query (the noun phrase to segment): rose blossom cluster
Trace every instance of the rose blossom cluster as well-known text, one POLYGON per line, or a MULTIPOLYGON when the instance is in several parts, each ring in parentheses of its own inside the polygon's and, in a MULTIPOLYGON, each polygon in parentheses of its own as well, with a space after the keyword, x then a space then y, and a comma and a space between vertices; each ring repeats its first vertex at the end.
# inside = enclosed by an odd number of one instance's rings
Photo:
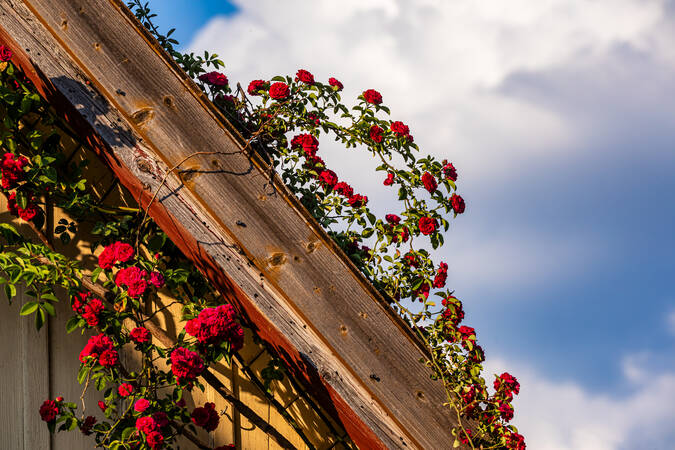
POLYGON ((167 415, 162 411, 158 411, 150 415, 144 415, 136 419, 135 428, 145 437, 145 441, 150 448, 154 450, 162 448, 164 441, 164 437, 161 430, 169 426, 169 421, 167 415))
POLYGON ((86 364, 91 361, 96 361, 101 365, 108 368, 113 367, 119 362, 119 356, 114 344, 110 338, 104 334, 99 334, 89 338, 88 342, 80 353, 79 358, 81 363, 86 364))
POLYGON ((186 322, 185 329, 188 334, 196 338, 200 344, 209 345, 219 345, 225 341, 229 342, 232 353, 242 349, 244 338, 243 328, 235 321, 236 315, 234 308, 228 304, 211 308, 206 308, 201 311, 197 317, 186 322))
POLYGON ((317 174, 316 178, 321 186, 328 191, 332 190, 346 199, 349 205, 355 208, 361 207, 366 205, 369 197, 354 193, 354 189, 347 183, 339 180, 334 171, 326 168, 323 159, 316 155, 318 149, 319 141, 312 135, 307 133, 303 133, 292 138, 290 144, 292 149, 302 150, 302 153, 306 160, 306 166, 315 170, 317 174))
POLYGON ((98 258, 99 267, 103 269, 111 269, 117 262, 126 263, 134 257, 135 252, 133 248, 130 244, 118 241, 106 246, 98 258))
POLYGON ((18 185, 18 183, 24 180, 25 174, 24 168, 28 165, 29 161, 26 157, 22 155, 17 157, 12 153, 6 152, 3 156, 0 170, 1 178, 2 178, 1 183, 3 189, 12 189, 18 185))
POLYGON ((8 209, 11 214, 20 218, 25 221, 30 221, 34 219, 41 211, 35 202, 37 200, 29 193, 28 197, 32 199, 27 203, 26 208, 22 208, 17 204, 16 197, 16 192, 11 192, 8 197, 7 204, 8 209))
POLYGON ((183 347, 177 347, 171 354, 171 369, 180 384, 189 383, 202 373, 205 368, 204 362, 203 361, 199 354, 183 347))
POLYGON ((139 298, 144 294, 148 286, 148 272, 136 266, 130 266, 119 270, 115 276, 115 282, 117 286, 126 287, 128 295, 134 298, 139 298))
POLYGON ((99 326, 101 315, 105 308, 102 301, 100 299, 92 297, 91 292, 81 292, 72 297, 71 304, 73 311, 82 316, 90 327, 94 327, 99 326))
POLYGON ((223 87, 228 85, 228 79, 225 75, 221 73, 216 71, 206 73, 202 74, 198 77, 199 80, 208 84, 215 87, 223 87))

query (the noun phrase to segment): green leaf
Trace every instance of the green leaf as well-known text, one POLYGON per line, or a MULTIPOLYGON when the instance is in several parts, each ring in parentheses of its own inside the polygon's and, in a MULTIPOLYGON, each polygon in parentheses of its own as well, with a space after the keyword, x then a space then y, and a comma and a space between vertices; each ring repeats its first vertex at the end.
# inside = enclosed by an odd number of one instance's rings
POLYGON ((125 440, 129 438, 136 430, 136 428, 134 427, 128 427, 124 429, 121 436, 122 440, 125 440))
POLYGON ((70 333, 79 327, 80 323, 80 318, 77 316, 74 316, 70 317, 66 324, 66 329, 67 333, 70 333))
POLYGON ((11 225, 7 223, 0 223, 0 232, 8 241, 13 242, 16 237, 20 238, 21 234, 11 225))
POLYGON ((45 299, 54 302, 59 302, 59 299, 52 293, 51 293, 47 292, 49 293, 43 293, 41 296, 42 299, 45 299))
POLYGON ((55 310, 54 306, 50 303, 42 303, 40 306, 41 310, 43 310, 47 312, 51 317, 55 316, 55 310))
POLYGON ((7 297, 11 304, 11 300, 15 295, 16 297, 16 288, 14 284, 6 284, 4 288, 5 289, 5 293, 7 297))
POLYGON ((46 319, 45 313, 42 309, 38 309, 35 315, 35 325, 37 330, 40 330, 44 323, 46 319))
POLYGON ((39 306, 38 302, 34 301, 31 301, 26 303, 21 307, 20 314, 22 316, 31 314, 37 310, 39 306))
POLYGON ((95 283, 98 279, 103 269, 101 267, 97 267, 92 273, 91 278, 92 282, 94 282, 95 283))

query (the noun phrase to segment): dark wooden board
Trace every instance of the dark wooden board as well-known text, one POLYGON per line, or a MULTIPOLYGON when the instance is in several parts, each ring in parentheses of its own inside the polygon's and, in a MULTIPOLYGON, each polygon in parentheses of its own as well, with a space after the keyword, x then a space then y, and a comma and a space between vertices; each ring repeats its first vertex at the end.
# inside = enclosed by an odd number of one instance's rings
POLYGON ((193 152, 222 152, 227 154, 194 156, 181 165, 182 178, 172 172, 150 210, 152 216, 218 287, 253 320, 262 336, 272 342, 286 359, 312 385, 316 394, 332 401, 334 412, 361 448, 394 447, 449 448, 453 442, 449 432, 455 423, 443 403, 446 397, 441 383, 430 379, 430 371, 418 361, 425 355, 406 327, 277 178, 271 187, 265 163, 241 153, 242 140, 197 88, 159 47, 118 0, 74 0, 59 2, 46 0, 0 0, 0 27, 21 47, 14 49, 42 74, 43 90, 72 115, 73 106, 95 132, 91 137, 121 181, 145 206, 168 170, 193 152))

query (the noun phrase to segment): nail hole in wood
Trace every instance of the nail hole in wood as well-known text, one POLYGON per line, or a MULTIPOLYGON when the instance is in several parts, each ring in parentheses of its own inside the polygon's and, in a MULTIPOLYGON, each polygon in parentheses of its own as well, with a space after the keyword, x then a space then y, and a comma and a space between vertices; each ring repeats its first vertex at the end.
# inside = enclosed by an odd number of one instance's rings
POLYGON ((175 106, 174 101, 172 96, 167 95, 163 97, 163 101, 164 105, 172 109, 175 109, 175 106))

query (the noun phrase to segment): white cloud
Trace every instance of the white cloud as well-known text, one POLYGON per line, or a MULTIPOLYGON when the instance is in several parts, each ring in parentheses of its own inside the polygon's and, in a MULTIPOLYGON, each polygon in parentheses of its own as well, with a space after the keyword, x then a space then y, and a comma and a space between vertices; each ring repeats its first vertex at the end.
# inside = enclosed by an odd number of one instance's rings
POLYGON ((572 381, 554 381, 547 379, 531 368, 497 359, 489 359, 486 373, 500 373, 499 367, 509 367, 509 372, 516 376, 521 384, 521 392, 514 402, 516 413, 513 423, 527 439, 528 448, 539 450, 618 450, 639 449, 664 450, 671 449, 675 431, 672 427, 675 417, 675 372, 657 372, 644 366, 644 358, 639 355, 631 355, 624 360, 623 371, 627 387, 621 394, 611 395, 593 392, 572 381))

